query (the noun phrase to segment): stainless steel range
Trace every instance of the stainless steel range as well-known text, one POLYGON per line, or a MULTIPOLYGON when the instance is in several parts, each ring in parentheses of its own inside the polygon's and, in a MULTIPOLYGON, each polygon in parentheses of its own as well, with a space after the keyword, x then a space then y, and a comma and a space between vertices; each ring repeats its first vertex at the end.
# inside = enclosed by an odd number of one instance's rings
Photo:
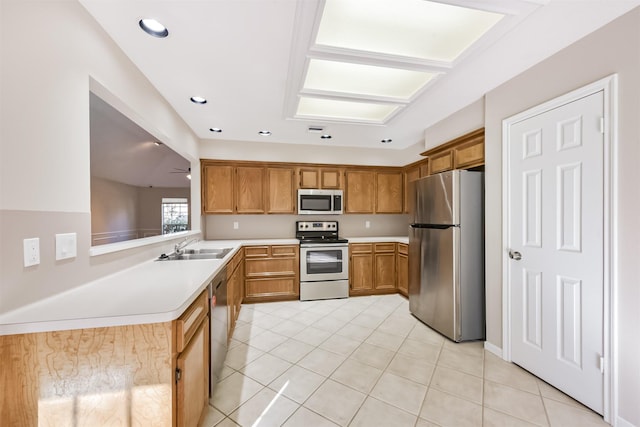
POLYGON ((349 296, 349 285, 348 240, 339 237, 338 221, 296 221, 296 237, 300 242, 300 300, 310 300, 340 298, 345 298, 349 296))

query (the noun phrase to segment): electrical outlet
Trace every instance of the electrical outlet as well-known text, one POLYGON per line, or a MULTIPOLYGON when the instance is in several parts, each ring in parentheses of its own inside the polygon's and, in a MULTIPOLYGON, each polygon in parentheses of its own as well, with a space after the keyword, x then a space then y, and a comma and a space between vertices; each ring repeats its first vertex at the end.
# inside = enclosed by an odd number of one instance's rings
POLYGON ((365 228, 369 229, 371 224, 370 221, 365 221, 365 228))
POLYGON ((233 229, 235 229, 235 230, 239 229, 239 222, 235 221, 233 223, 233 229))
POLYGON ((40 264, 39 239, 40 238, 32 238, 23 240, 24 262, 24 267, 28 267, 40 264))

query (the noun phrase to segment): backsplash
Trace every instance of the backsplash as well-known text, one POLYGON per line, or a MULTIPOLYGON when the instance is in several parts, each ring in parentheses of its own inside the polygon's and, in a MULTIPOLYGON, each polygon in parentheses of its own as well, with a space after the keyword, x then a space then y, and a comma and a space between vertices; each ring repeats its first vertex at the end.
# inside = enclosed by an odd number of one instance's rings
POLYGON ((363 215, 347 214, 349 215, 205 215, 203 225, 203 233, 206 240, 269 238, 295 238, 295 221, 330 220, 339 222, 340 235, 345 237, 408 236, 408 215, 403 214, 363 215))

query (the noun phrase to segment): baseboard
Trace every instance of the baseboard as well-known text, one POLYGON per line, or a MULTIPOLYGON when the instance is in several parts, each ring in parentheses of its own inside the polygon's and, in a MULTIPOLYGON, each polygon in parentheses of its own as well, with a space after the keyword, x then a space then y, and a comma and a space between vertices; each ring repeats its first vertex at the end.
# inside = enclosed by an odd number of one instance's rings
POLYGON ((502 358, 502 349, 493 344, 488 342, 489 341, 485 341, 484 346, 485 350, 486 350, 499 357, 502 358))
POLYGON ((622 418, 623 417, 618 416, 617 418, 616 416, 616 420, 614 425, 617 427, 639 427, 629 422, 622 418))

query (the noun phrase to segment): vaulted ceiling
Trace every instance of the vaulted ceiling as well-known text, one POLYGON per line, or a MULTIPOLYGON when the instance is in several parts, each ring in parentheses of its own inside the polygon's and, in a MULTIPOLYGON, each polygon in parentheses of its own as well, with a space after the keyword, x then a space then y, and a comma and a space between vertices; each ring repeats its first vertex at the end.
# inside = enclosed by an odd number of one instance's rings
POLYGON ((399 149, 423 143, 424 129, 482 97, 485 93, 639 4, 636 0, 289 0, 169 0, 127 1, 79 0, 205 144, 209 140, 302 144, 399 149), (168 37, 156 38, 142 31, 138 21, 151 17, 167 27, 168 37), (190 97, 203 97, 207 103, 193 103, 190 97))

